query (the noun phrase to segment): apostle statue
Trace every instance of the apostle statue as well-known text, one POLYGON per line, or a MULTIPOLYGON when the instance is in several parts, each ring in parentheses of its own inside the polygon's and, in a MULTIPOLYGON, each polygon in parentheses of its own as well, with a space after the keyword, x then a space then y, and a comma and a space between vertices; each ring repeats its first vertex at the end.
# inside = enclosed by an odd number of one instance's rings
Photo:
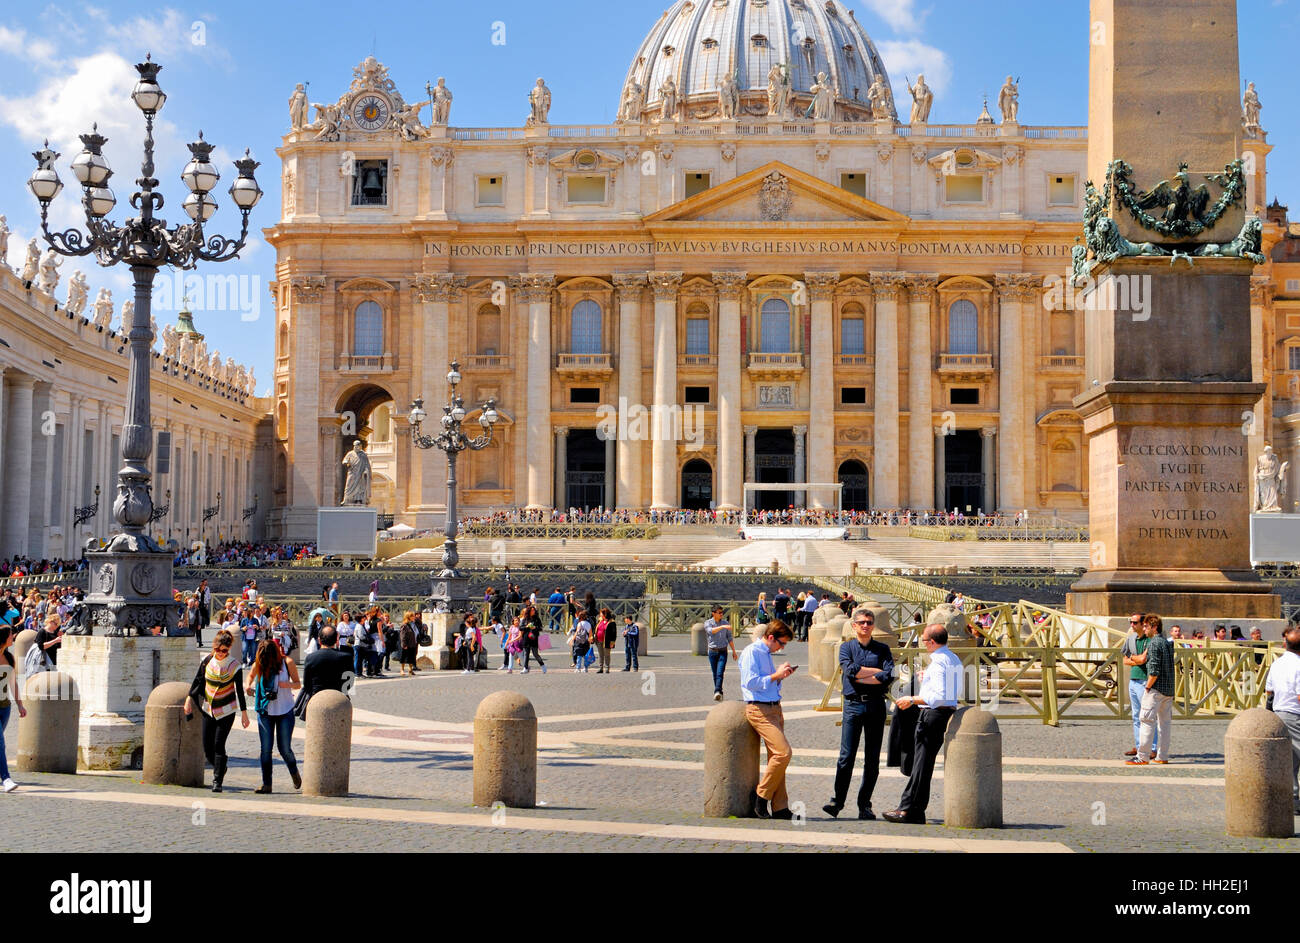
POLYGON ((163 351, 163 355, 168 358, 176 358, 178 351, 180 338, 178 333, 172 324, 167 324, 163 329, 162 333, 163 351))
POLYGON ((317 111, 317 120, 305 129, 316 133, 315 140, 334 142, 340 140, 340 126, 341 118, 340 109, 337 104, 322 104, 312 103, 311 107, 317 111))
POLYGON ((644 106, 644 88, 634 79, 630 79, 624 89, 618 122, 639 123, 641 119, 644 106))
POLYGON ((20 274, 21 280, 29 284, 35 282, 39 270, 41 253, 36 239, 34 236, 27 245, 24 265, 20 274))
POLYGON ((1002 116, 1003 123, 1018 123, 1018 85, 1014 80, 1012 76, 1008 75, 1005 82, 1000 91, 998 101, 1002 116))
POLYGON ((88 300, 88 284, 86 278, 82 272, 78 270, 73 273, 68 284, 68 292, 65 307, 68 312, 75 316, 80 316, 84 313, 88 300))
POLYGON ((256 383, 255 372, 254 368, 249 367, 247 373, 247 379, 245 391, 247 396, 251 397, 255 396, 256 383))
POLYGON ((307 124, 308 102, 304 83, 297 83, 296 87, 289 100, 289 106, 292 131, 301 131, 307 124))
POLYGON ((818 72, 816 83, 811 88, 812 102, 810 108, 814 121, 830 121, 833 117, 836 93, 833 84, 829 82, 825 72, 818 72))
POLYGON ((775 63, 769 70, 767 77, 768 107, 768 116, 783 118, 788 117, 790 98, 790 80, 788 67, 780 63, 775 63))
POLYGON ((345 481, 342 505, 365 506, 369 504, 371 488, 371 468, 369 459, 364 451, 360 440, 354 440, 352 450, 343 458, 342 465, 347 469, 345 481))
POLYGON ((100 287, 93 305, 93 322, 96 327, 107 331, 111 325, 114 308, 111 296, 111 292, 108 288, 100 287))
POLYGON ((396 111, 393 116, 392 120, 403 139, 409 142, 415 142, 419 140, 426 134, 428 129, 422 124, 419 118, 420 111, 427 105, 432 104, 432 99, 427 101, 405 107, 396 111))
POLYGON ((1243 100, 1243 127, 1254 136, 1261 130, 1260 120, 1261 108, 1261 102, 1256 90, 1255 83, 1249 82, 1243 100))
POLYGON ((662 99, 660 121, 674 121, 678 120, 679 101, 677 88, 673 79, 669 76, 664 80, 659 90, 662 99))
POLYGON ((1281 462, 1270 445, 1266 445, 1257 462, 1255 470, 1254 512, 1281 512, 1281 502, 1285 498, 1286 484, 1286 475, 1290 462, 1281 462))
POLYGON ((0 214, 0 268, 8 269, 7 258, 8 244, 10 233, 5 215, 0 214))
POLYGON ((50 247, 42 256, 39 265, 39 286, 42 291, 52 295, 56 289, 60 278, 59 269, 62 263, 62 258, 50 247))
POLYGON ((445 82, 445 78, 439 76, 436 86, 431 88, 426 85, 426 91, 429 95, 432 103, 431 125, 436 126, 446 126, 449 121, 449 113, 453 97, 445 82))
POLYGON ((546 126, 549 122, 549 110, 551 106, 551 92, 544 82, 543 78, 539 77, 536 81, 535 85, 530 91, 528 98, 530 106, 530 114, 526 123, 526 127, 546 126))
POLYGON ((908 87, 913 100, 910 117, 910 124, 922 124, 927 123, 934 97, 932 91, 925 82, 924 75, 919 73, 917 83, 908 87))
POLYGON ((740 107, 740 96, 734 73, 725 74, 719 84, 718 97, 719 115, 722 120, 734 120, 740 107))
POLYGON ((134 301, 131 299, 127 299, 122 303, 120 315, 120 324, 117 332, 123 335, 129 335, 133 325, 134 311, 134 301))
POLYGON ((892 100, 892 96, 881 75, 877 74, 874 79, 868 91, 868 100, 870 104, 873 118, 878 119, 886 119, 894 116, 894 110, 892 100))

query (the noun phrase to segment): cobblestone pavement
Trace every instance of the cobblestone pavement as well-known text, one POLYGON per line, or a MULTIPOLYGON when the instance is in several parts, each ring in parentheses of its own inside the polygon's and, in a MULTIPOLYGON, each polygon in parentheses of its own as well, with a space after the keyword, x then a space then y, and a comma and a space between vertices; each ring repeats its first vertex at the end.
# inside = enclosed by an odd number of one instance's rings
MULTIPOLYGON (((706 660, 687 654, 685 638, 659 638, 638 672, 623 672, 620 651, 612 675, 573 674, 564 651, 548 652, 548 673, 508 674, 493 669, 473 675, 442 671, 358 683, 349 798, 311 799, 293 793, 277 756, 275 795, 252 795, 259 780, 256 728, 231 735, 232 766, 222 795, 203 790, 143 786, 134 773, 67 776, 22 773, 18 792, 0 796, 0 851, 211 851, 265 847, 323 850, 568 851, 775 851, 779 850, 1268 851, 1293 850, 1289 842, 1224 837, 1223 739, 1227 721, 1175 721, 1170 767, 1125 768, 1122 754, 1132 743, 1131 723, 1118 720, 1064 720, 1059 728, 1000 714, 1004 761, 1004 830, 959 830, 942 827, 944 772, 938 768, 926 827, 831 819, 824 814, 839 740, 838 714, 815 712, 826 686, 799 672, 785 684, 785 716, 795 754, 788 781, 793 808, 805 817, 798 823, 703 819, 703 722, 714 702, 706 660), (476 809, 472 806, 472 718, 481 697, 506 688, 528 695, 539 716, 538 809, 528 811, 476 809)), ((883 764, 873 803, 877 813, 896 805, 904 779, 883 764)), ((726 695, 737 698, 739 675, 734 663, 727 668, 726 695)), ((17 718, 6 731, 11 763, 16 752, 17 718)), ((806 665, 805 645, 789 648, 790 661, 806 665)), ((294 743, 301 759, 303 728, 298 726, 294 743)))

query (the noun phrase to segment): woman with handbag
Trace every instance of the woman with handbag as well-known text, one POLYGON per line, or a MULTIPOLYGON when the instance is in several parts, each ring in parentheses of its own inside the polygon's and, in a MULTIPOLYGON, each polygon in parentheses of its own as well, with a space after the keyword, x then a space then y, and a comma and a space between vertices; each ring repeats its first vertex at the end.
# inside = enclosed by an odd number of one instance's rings
MULTIPOLYGON (((544 675, 548 670, 540 654, 543 633, 542 620, 535 606, 525 606, 520 622, 520 626, 522 634, 523 658, 523 666, 522 673, 528 673, 530 658, 536 660, 544 675)), ((549 636, 547 639, 549 649, 549 636)))
POLYGON ((22 702, 18 681, 18 675, 14 656, 10 649, 16 637, 14 629, 6 624, 0 624, 0 787, 6 793, 14 791, 18 786, 11 777, 6 760, 4 733, 13 706, 17 706, 20 719, 26 717, 27 711, 22 702))
POLYGON ((599 662, 598 673, 609 673, 613 646, 617 639, 617 630, 612 611, 607 608, 602 608, 595 628, 597 653, 599 662))
POLYGON ((419 632, 418 625, 415 621, 415 613, 407 611, 404 615, 399 632, 400 658, 400 670, 402 675, 413 674, 417 658, 419 632))
POLYGON ((757 603, 757 611, 756 622, 761 623, 766 623, 770 621, 771 617, 768 611, 767 596, 766 591, 759 592, 757 603))
POLYGON ((202 735, 205 757, 214 768, 212 792, 220 792, 228 764, 226 742, 235 718, 237 698, 242 727, 247 728, 250 723, 246 708, 241 659, 231 654, 233 636, 229 631, 221 630, 214 636, 212 652, 201 661, 184 704, 184 714, 191 719, 196 705, 201 709, 202 735))
POLYGON ((585 609, 580 609, 577 614, 571 639, 573 663, 575 673, 581 672, 585 673, 589 671, 588 665, 585 659, 591 647, 591 641, 592 625, 587 621, 588 615, 585 609))
POLYGON ((259 794, 270 794, 272 790, 272 747, 278 743, 279 752, 288 769, 295 789, 301 788, 301 779, 291 741, 295 720, 293 691, 301 687, 297 668, 292 659, 282 654, 279 645, 273 641, 264 640, 259 644, 245 693, 253 696, 258 722, 262 784, 255 792, 259 794))

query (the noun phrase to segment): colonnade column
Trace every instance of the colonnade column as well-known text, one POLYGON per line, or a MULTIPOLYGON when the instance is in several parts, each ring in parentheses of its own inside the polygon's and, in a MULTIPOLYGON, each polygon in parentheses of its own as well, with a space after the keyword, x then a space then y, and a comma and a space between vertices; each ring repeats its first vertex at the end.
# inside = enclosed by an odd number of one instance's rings
POLYGON ((32 466, 33 402, 35 378, 27 374, 13 373, 6 377, 4 448, 5 484, 3 491, 3 518, 0 522, 0 553, 9 558, 16 554, 26 556, 29 551, 28 530, 30 505, 32 494, 32 466))
POLYGON ((81 454, 84 438, 82 408, 86 395, 77 393, 69 393, 69 419, 65 429, 66 442, 64 452, 64 482, 65 494, 72 496, 64 504, 60 521, 56 522, 64 532, 64 556, 69 557, 80 552, 80 537, 73 524, 76 508, 82 505, 84 496, 82 492, 82 459, 81 454))
MULTIPOLYGON (((629 416, 622 424, 625 430, 630 419, 629 410, 643 407, 643 360, 641 352, 641 300, 647 281, 645 273, 619 273, 613 275, 619 305, 618 406, 620 415, 629 416)), ((616 458, 616 499, 618 508, 638 508, 644 506, 642 469, 643 457, 642 441, 630 436, 619 441, 616 458)), ((619 424, 616 417, 616 436, 619 424)))
POLYGON ((933 465, 934 469, 933 482, 933 507, 941 512, 946 509, 946 426, 935 426, 933 430, 933 465))
POLYGON ((907 282, 909 297, 908 385, 909 399, 908 469, 908 505, 917 508, 924 508, 935 474, 936 455, 932 435, 932 372, 933 368, 931 318, 931 309, 938 278, 932 275, 908 275, 907 282))
POLYGON ((562 510, 568 507, 566 486, 567 480, 567 437, 570 430, 566 427, 555 427, 554 432, 554 443, 555 465, 554 471, 553 506, 562 510))
MULTIPOLYGON (((319 431, 321 348, 321 326, 320 308, 325 286, 324 276, 297 276, 290 279, 292 305, 293 355, 291 366, 291 418, 290 441, 293 449, 289 464, 291 472, 290 505, 298 510, 303 520, 289 523, 288 539, 303 537, 305 532, 297 529, 295 523, 314 529, 316 508, 321 505, 320 466, 325 456, 321 455, 319 431)), ((191 444, 187 435, 182 456, 182 476, 190 472, 191 444)), ((198 483, 191 481, 185 500, 190 502, 198 483)), ((194 524, 183 511, 183 521, 186 526, 194 524)))
MULTIPOLYGON (((1247 438, 1249 467, 1254 468, 1265 444, 1272 441, 1272 398, 1275 392, 1271 380, 1269 355, 1273 342, 1272 332, 1269 328, 1269 310, 1268 303, 1272 296, 1271 279, 1267 276, 1252 276, 1250 282, 1251 345, 1252 353, 1252 382, 1266 383, 1266 388, 1254 408, 1254 421, 1251 433, 1247 438)), ((1290 510, 1283 505, 1282 511, 1290 510)))
POLYGON ((983 510, 985 514, 992 514, 996 512, 997 488, 997 480, 995 456, 995 438, 997 434, 997 427, 986 427, 981 430, 982 458, 982 466, 984 470, 983 503, 983 510))
POLYGON ((871 273, 870 281, 875 299, 875 327, 873 432, 874 454, 873 482, 871 491, 873 507, 888 509, 900 507, 899 407, 898 386, 899 353, 898 346, 898 300, 905 280, 902 273, 871 273))
MULTIPOLYGON (((749 482, 755 481, 755 458, 756 450, 755 446, 757 427, 748 425, 743 427, 745 454, 745 480, 749 482)), ((742 508, 743 504, 743 486, 742 488, 742 508)))
MULTIPOLYGON (((794 482, 799 483, 805 483, 809 481, 807 471, 808 465, 806 447, 809 429, 809 425, 795 425, 792 429, 794 440, 794 482)), ((807 489, 796 489, 795 494, 804 494, 802 505, 807 506, 809 502, 809 497, 807 489)))
POLYGON ((996 279, 999 301, 999 427, 1002 434, 1001 446, 998 450, 998 507, 1009 511, 1020 510, 1026 506, 1026 449, 1032 447, 1027 418, 1032 414, 1032 403, 1027 402, 1025 378, 1025 360, 1029 353, 1025 348, 1023 323, 1025 303, 1035 297, 1042 278, 1018 274, 997 274, 996 279))
POLYGON ((649 277, 655 296, 653 408, 652 413, 651 508, 668 509, 677 506, 677 448, 675 415, 677 406, 677 296, 683 273, 679 272, 652 272, 649 277))
MULTIPOLYGON (((463 297, 466 276, 449 273, 416 275, 412 295, 419 312, 417 320, 420 343, 420 361, 414 365, 413 387, 417 396, 424 398, 426 408, 437 412, 446 391, 445 371, 449 360, 448 340, 450 319, 449 305, 463 297)), ((445 517, 447 505, 445 462, 436 460, 433 451, 417 451, 412 448, 409 472, 408 507, 415 512, 417 527, 434 527, 445 517)), ((406 404, 395 404, 395 410, 403 409, 406 404)), ((403 465, 399 462, 397 472, 400 478, 403 465)), ((396 511, 406 510, 399 505, 396 511)))
POLYGON ((32 414, 31 500, 28 512, 28 552, 34 558, 46 558, 46 539, 49 516, 51 483, 53 476, 53 441, 56 430, 52 405, 52 383, 39 381, 34 384, 32 414))
POLYGON ((519 302, 527 305, 528 339, 525 404, 526 414, 525 450, 527 461, 527 508, 551 508, 552 477, 551 408, 552 349, 551 338, 551 296, 556 277, 550 274, 524 273, 513 281, 519 302))
POLYGON ((717 477, 717 507, 721 510, 739 509, 742 504, 744 475, 749 467, 743 464, 741 429, 742 395, 741 378, 741 325, 740 302, 747 280, 747 273, 735 271, 712 272, 712 278, 718 292, 718 400, 717 423, 718 462, 717 477))
MULTIPOLYGON (((803 480, 826 483, 835 480, 834 457, 835 422, 834 377, 833 295, 840 278, 839 272, 810 272, 804 274, 810 299, 809 383, 810 395, 806 474, 803 480)), ((835 505, 821 489, 805 493, 805 505, 821 508, 835 505)))

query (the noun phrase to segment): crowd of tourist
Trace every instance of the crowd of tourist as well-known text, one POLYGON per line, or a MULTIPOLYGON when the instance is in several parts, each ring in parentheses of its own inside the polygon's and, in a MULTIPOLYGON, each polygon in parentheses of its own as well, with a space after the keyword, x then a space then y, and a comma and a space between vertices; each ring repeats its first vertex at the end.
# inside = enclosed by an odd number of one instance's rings
POLYGON ((16 555, 12 558, 0 560, 0 579, 47 574, 79 573, 85 571, 87 564, 84 557, 76 560, 57 559, 43 559, 36 561, 26 557, 16 555))
POLYGON ((1023 526, 1031 521, 1027 512, 986 514, 966 514, 957 509, 952 511, 904 509, 880 510, 820 509, 791 506, 779 509, 750 509, 747 514, 739 510, 696 509, 617 509, 599 508, 539 509, 511 508, 484 515, 462 517, 460 527, 527 524, 689 525, 739 526, 744 525, 835 526, 977 526, 992 527, 1023 526))
POLYGON ((192 547, 178 549, 172 564, 180 568, 199 564, 197 560, 202 559, 202 565, 252 568, 290 561, 309 559, 316 554, 313 543, 239 542, 223 542, 210 546, 204 546, 201 550, 192 547))

